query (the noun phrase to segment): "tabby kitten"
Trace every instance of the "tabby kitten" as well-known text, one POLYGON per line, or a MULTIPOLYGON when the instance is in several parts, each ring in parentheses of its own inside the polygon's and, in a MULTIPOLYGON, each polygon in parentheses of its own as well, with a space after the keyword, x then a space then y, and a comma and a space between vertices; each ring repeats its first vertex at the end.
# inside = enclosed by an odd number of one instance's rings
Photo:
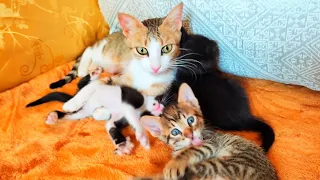
POLYGON ((276 180, 277 176, 275 171, 270 162, 261 148, 247 140, 238 136, 227 134, 223 134, 216 132, 204 130, 204 122, 198 101, 194 95, 191 88, 185 83, 180 86, 178 96, 178 102, 170 105, 166 107, 161 117, 145 116, 141 120, 143 125, 153 136, 157 137, 171 146, 174 150, 173 159, 168 162, 163 171, 164 177, 158 176, 150 179, 169 179, 171 180, 184 178, 187 179, 229 179, 258 180, 276 180))
POLYGON ((123 32, 114 32, 91 47, 87 48, 77 62, 70 73, 63 79, 51 84, 49 88, 55 88, 60 87, 67 83, 71 82, 76 76, 83 77, 98 66, 102 66, 105 72, 112 73, 120 73, 120 76, 113 77, 114 84, 121 85, 125 85, 136 89, 145 95, 152 96, 156 96, 162 94, 167 90, 174 78, 176 69, 172 67, 175 58, 181 53, 179 47, 181 36, 183 3, 179 3, 164 19, 152 19, 148 21, 141 22, 130 15, 122 13, 118 13, 118 19, 123 32))

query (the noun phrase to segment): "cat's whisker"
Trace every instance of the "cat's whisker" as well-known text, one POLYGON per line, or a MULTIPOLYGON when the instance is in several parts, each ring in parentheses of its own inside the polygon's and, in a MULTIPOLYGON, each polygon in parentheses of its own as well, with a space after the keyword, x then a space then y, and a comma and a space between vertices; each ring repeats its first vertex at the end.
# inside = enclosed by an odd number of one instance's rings
POLYGON ((198 67, 194 64, 189 62, 176 62, 178 63, 174 63, 172 64, 186 65, 192 66, 196 68, 198 67))
POLYGON ((192 69, 195 68, 191 66, 186 64, 173 64, 170 66, 178 68, 184 68, 192 72, 195 77, 195 79, 197 79, 197 75, 195 71, 197 69, 192 69))
POLYGON ((201 54, 197 53, 188 53, 184 55, 183 55, 173 59, 173 60, 177 60, 189 55, 196 55, 203 56, 201 54))
POLYGON ((174 94, 172 93, 167 93, 167 94, 171 94, 168 98, 168 95, 167 95, 165 100, 164 98, 164 103, 162 100, 163 103, 161 104, 166 104, 170 101, 174 94))
POLYGON ((180 59, 175 62, 186 62, 193 63, 197 63, 201 65, 203 69, 205 69, 204 64, 199 61, 198 61, 194 59, 180 59))
POLYGON ((193 51, 191 49, 183 48, 178 48, 181 50, 188 51, 193 51))

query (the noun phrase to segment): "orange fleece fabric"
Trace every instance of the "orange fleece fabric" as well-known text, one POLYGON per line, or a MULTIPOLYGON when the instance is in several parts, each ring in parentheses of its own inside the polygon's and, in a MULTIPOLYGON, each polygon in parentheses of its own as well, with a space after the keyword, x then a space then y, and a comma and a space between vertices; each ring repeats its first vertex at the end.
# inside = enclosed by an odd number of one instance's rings
MULTIPOLYGON (((135 145, 132 155, 123 156, 121 157, 113 154, 114 147, 105 130, 105 121, 96 121, 89 118, 77 121, 61 121, 56 125, 49 126, 44 123, 46 115, 52 110, 61 108, 63 103, 53 102, 26 109, 25 105, 50 92, 49 83, 58 80, 70 70, 72 63, 70 63, 38 76, 34 79, 15 88, 0 94, 0 109, 1 115, 0 128, 0 179, 8 180, 15 179, 69 179, 127 179, 134 175, 148 175, 160 172, 165 164, 170 158, 170 149, 166 145, 151 137, 151 150, 148 151, 142 148, 136 140, 133 131, 129 128, 125 129, 124 133, 131 137, 135 145)), ((298 179, 305 180, 320 179, 320 93, 302 87, 286 85, 268 81, 242 78, 240 79, 248 93, 253 113, 263 118, 274 128, 276 139, 268 155, 275 167, 281 180, 294 180, 298 179)), ((72 93, 76 91, 76 80, 57 91, 72 93)), ((235 133, 242 135, 259 143, 259 136, 254 133, 235 133)))

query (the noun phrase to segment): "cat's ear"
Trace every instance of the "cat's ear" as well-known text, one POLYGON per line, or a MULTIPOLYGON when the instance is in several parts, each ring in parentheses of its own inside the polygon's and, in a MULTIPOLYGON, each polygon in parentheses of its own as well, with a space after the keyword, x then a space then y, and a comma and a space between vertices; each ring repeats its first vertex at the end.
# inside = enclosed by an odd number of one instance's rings
POLYGON ((132 35, 133 34, 138 31, 138 29, 144 26, 141 22, 134 17, 128 14, 122 13, 118 13, 118 17, 119 23, 122 29, 124 36, 132 35))
POLYGON ((152 116, 142 116, 140 120, 143 127, 150 132, 152 136, 157 137, 161 135, 162 133, 162 125, 160 119, 160 117, 152 116))
POLYGON ((164 18, 163 25, 164 25, 168 26, 172 28, 177 31, 180 31, 182 26, 182 20, 183 8, 183 4, 182 2, 177 5, 177 6, 173 8, 165 19, 164 18))
POLYGON ((196 107, 199 107, 199 105, 198 101, 193 92, 190 86, 186 83, 182 83, 180 86, 178 94, 178 103, 189 103, 196 107))

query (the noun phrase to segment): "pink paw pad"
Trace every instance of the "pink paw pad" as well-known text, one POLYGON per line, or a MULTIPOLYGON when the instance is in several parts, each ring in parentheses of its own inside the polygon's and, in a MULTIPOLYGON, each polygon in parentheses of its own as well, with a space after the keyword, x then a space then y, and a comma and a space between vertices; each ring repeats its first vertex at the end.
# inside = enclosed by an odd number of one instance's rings
POLYGON ((58 120, 58 116, 57 112, 53 112, 49 113, 46 119, 45 123, 49 125, 51 125, 56 124, 58 120))

